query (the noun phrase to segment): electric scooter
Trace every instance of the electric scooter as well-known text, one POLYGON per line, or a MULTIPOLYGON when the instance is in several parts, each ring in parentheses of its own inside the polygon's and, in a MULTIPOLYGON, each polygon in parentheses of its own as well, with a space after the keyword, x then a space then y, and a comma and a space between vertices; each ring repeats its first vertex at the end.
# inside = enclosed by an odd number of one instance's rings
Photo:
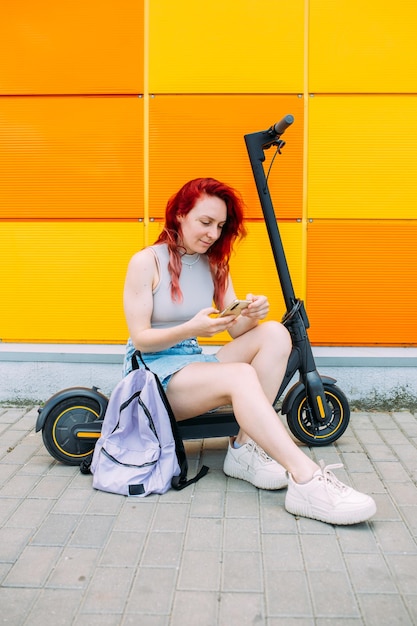
MULTIPOLYGON (((296 298, 264 170, 265 151, 275 146, 279 155, 285 143, 280 137, 294 121, 293 115, 288 115, 266 130, 245 135, 244 138, 264 217, 286 309, 282 322, 287 328, 291 336, 293 346, 284 378, 278 391, 274 405, 275 409, 285 415, 290 432, 300 441, 310 446, 323 446, 334 442, 344 433, 349 423, 350 409, 347 398, 337 386, 334 378, 320 375, 317 371, 307 332, 309 322, 303 301, 296 298), (279 407, 280 398, 298 371, 300 378, 289 388, 279 407)), ((80 465, 91 453, 100 434, 108 399, 98 388, 72 387, 55 393, 38 411, 36 431, 42 430, 43 442, 49 453, 57 460, 68 465, 80 465)), ((237 435, 239 428, 231 407, 220 408, 178 423, 180 434, 184 440, 237 435)))

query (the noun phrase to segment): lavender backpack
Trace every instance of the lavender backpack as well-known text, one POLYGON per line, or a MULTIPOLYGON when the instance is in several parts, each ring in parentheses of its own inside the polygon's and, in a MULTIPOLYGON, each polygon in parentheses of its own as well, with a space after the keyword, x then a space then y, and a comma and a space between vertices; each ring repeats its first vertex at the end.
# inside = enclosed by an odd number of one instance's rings
POLYGON ((195 478, 187 480, 188 465, 183 443, 178 431, 174 415, 158 378, 145 364, 138 350, 134 355, 132 361, 134 369, 118 383, 111 395, 104 419, 101 435, 95 446, 90 469, 93 476, 93 487, 99 490, 130 496, 145 496, 151 493, 163 494, 171 487, 179 490, 198 480, 207 473, 208 469, 204 465, 195 478), (139 369, 137 357, 139 357, 145 369, 139 369))

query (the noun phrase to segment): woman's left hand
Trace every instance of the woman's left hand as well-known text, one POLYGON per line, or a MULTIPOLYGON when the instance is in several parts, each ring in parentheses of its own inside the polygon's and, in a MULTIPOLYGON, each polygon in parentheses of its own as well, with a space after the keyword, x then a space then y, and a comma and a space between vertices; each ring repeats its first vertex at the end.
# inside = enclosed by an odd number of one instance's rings
POLYGON ((262 295, 254 295, 249 293, 246 297, 247 300, 251 301, 251 304, 245 309, 241 313, 242 317, 245 317, 254 320, 260 320, 265 319, 269 312, 269 302, 266 296, 262 295))

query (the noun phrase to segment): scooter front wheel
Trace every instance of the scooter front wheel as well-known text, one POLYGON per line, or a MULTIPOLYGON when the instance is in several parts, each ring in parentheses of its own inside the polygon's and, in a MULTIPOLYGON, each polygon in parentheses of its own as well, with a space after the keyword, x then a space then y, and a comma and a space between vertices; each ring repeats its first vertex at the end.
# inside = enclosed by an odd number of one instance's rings
POLYGON ((100 435, 102 421, 99 403, 93 399, 85 396, 75 396, 61 401, 51 410, 46 419, 42 431, 42 436, 44 444, 49 453, 57 460, 68 465, 78 465, 93 452, 95 443, 100 435), (86 430, 91 424, 91 432, 81 432, 86 430))
POLYGON ((323 383, 323 386, 326 399, 331 410, 330 415, 317 425, 313 423, 311 410, 309 406, 304 387, 300 391, 293 401, 287 415, 287 421, 289 429, 298 440, 311 446, 324 446, 334 442, 344 433, 349 423, 350 415, 350 408, 346 397, 342 391, 335 385, 323 383))

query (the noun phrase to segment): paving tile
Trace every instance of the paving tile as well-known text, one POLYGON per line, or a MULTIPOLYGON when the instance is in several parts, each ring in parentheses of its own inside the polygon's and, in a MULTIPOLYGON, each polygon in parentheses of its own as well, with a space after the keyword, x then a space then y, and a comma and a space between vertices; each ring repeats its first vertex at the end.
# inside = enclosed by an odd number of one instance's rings
POLYGON ((405 595, 408 594, 417 594, 417 554, 410 554, 408 555, 386 555, 385 558, 388 565, 392 573, 395 582, 400 593, 405 595))
POLYGON ((10 497, 4 498, 0 496, 0 526, 5 525, 9 519, 19 507, 21 504, 21 498, 12 498, 10 497))
POLYGON ((30 611, 29 617, 25 623, 29 626, 66 626, 72 623, 73 615, 77 613, 81 601, 82 595, 80 591, 71 589, 42 589, 30 611))
MULTIPOLYGON (((120 626, 136 626, 140 623, 140 626, 172 626, 171 619, 170 615, 140 615, 140 622, 138 623, 138 616, 135 614, 131 615, 125 613, 120 622, 120 626)), ((94 626, 95 622, 90 622, 88 626, 94 626)), ((97 626, 102 626, 101 622, 97 621, 97 626)), ((106 626, 107 622, 103 622, 103 626, 106 626)), ((109 622, 109 626, 113 626, 111 625, 114 624, 109 622)), ((85 626, 85 624, 80 624, 80 626, 85 626)), ((119 624, 119 622, 115 622, 115 624, 119 624)))
POLYGON ((20 504, 7 521, 7 526, 26 528, 36 528, 44 519, 49 513, 53 507, 54 501, 49 499, 28 499, 22 499, 20 504))
POLYGON ((89 504, 94 496, 94 494, 91 489, 74 489, 70 486, 57 500, 52 509, 53 513, 74 514, 83 514, 87 509, 89 504))
MULTIPOLYGON (((178 572, 176 568, 141 568, 138 572, 133 582, 125 609, 126 614, 133 613, 141 616, 137 623, 142 624, 142 615, 169 615, 171 611, 178 572)), ((202 575, 200 567, 200 577, 202 575)))
POLYGON ((183 590, 202 591, 200 590, 211 591, 216 591, 220 589, 221 579, 221 571, 222 565, 220 556, 217 551, 203 550, 184 550, 182 556, 182 562, 179 570, 178 585, 178 589, 183 590))
POLYGON ((112 494, 105 492, 94 490, 93 497, 89 499, 87 513, 90 515, 117 515, 122 507, 125 499, 123 495, 112 494))
POLYGON ((85 589, 88 585, 93 575, 99 560, 100 551, 96 548, 82 548, 66 547, 61 553, 52 571, 46 584, 46 587, 57 588, 80 589, 85 589))
POLYGON ((146 533, 142 532, 120 531, 113 531, 107 543, 101 552, 100 565, 104 566, 121 567, 135 567, 141 555, 148 537, 146 533))
POLYGON ((266 609, 268 617, 272 617, 276 616, 297 618, 304 617, 312 617, 313 615, 309 586, 306 573, 302 571, 289 571, 286 573, 279 573, 275 571, 269 571, 265 573, 266 583, 265 587, 266 603, 266 609))
POLYGON ((165 503, 161 501, 157 505, 151 528, 154 531, 160 531, 183 532, 185 531, 187 520, 189 513, 189 509, 188 505, 181 503, 165 503))
POLYGON ((196 491, 195 495, 191 504, 190 515, 198 517, 223 517, 224 513, 225 493, 221 491, 196 491))
POLYGON ((216 518, 189 518, 185 539, 184 548, 187 550, 220 550, 223 540, 223 526, 224 522, 220 519, 216 518))
POLYGON ((309 577, 314 615, 318 617, 328 616, 332 618, 336 624, 341 619, 347 618, 359 617, 360 613, 346 573, 342 572, 334 572, 314 571, 309 577))
POLYGON ((3 582, 4 586, 31 587, 31 588, 42 587, 46 582, 60 555, 61 549, 57 547, 37 546, 27 545, 3 582))
POLYGON ((357 596, 360 607, 362 613, 365 626, 414 626, 415 622, 414 623, 401 597, 395 594, 378 594, 360 594, 357 596))
POLYGON ((40 590, 35 588, 28 588, 14 587, 8 588, 4 587, 0 587, 0 596, 1 618, 4 624, 17 625, 23 624, 30 611, 32 605, 36 598, 40 592, 40 590))
POLYGON ((182 556, 182 551, 184 540, 184 533, 155 531, 150 533, 146 543, 141 561, 141 566, 148 567, 179 567, 182 556))
POLYGON ((296 534, 262 534, 263 557, 264 569, 279 572, 286 572, 292 570, 304 570, 304 558, 301 549, 300 537, 296 534))
POLYGON ((402 483, 398 483, 392 484, 391 482, 388 486, 388 491, 392 499, 399 505, 407 505, 405 506, 413 505, 417 505, 417 485, 410 481, 402 483))
POLYGON ((74 529, 79 522, 79 516, 75 515, 57 514, 50 514, 41 525, 31 541, 32 545, 40 545, 65 546, 71 536, 74 529))
MULTIPOLYGON (((197 626, 210 626, 219 625, 219 619, 218 615, 221 598, 216 591, 184 591, 180 590, 176 592, 171 615, 170 626, 184 626, 191 623, 197 626)), ((154 622, 143 622, 141 617, 141 624, 145 624, 151 626, 154 622)), ((233 622, 228 622, 228 626, 232 626, 233 622)))
POLYGON ((375 521, 372 526, 382 550, 386 553, 417 553, 417 544, 408 530, 402 522, 392 521, 375 521))
POLYGON ((365 555, 353 554, 347 554, 345 558, 350 577, 353 587, 357 593, 395 593, 397 590, 394 580, 382 554, 369 554, 365 555))
POLYGON ((338 543, 335 539, 334 535, 325 535, 321 536, 304 534, 300 538, 302 552, 306 568, 310 571, 315 570, 324 570, 331 572, 345 569, 345 562, 338 543))
POLYGON ((52 476, 48 475, 40 479, 30 493, 28 497, 33 498, 44 498, 57 499, 64 491, 71 481, 71 477, 59 476, 52 476))
POLYGON ((126 498, 123 503, 121 509, 116 518, 114 526, 114 530, 146 532, 151 525, 157 506, 157 499, 139 499, 131 500, 126 498))
POLYGON ((345 526, 336 527, 336 532, 339 544, 343 553, 356 553, 365 555, 378 552, 378 554, 380 549, 375 536, 373 532, 370 530, 368 525, 360 524, 361 525, 345 526))
POLYGON ((260 552, 244 552, 225 552, 223 556, 223 561, 222 590, 230 592, 232 591, 239 592, 262 592, 264 583, 262 569, 262 556, 260 552))
POLYGON ((401 506, 399 508, 403 519, 407 527, 416 541, 417 537, 417 506, 401 506))
POLYGON ((259 521, 255 518, 233 518, 231 519, 227 518, 224 523, 224 549, 227 551, 259 551, 261 547, 259 527, 259 521))
POLYGON ((103 547, 107 540, 110 532, 114 523, 114 517, 112 516, 85 515, 81 520, 73 534, 70 543, 72 546, 83 547, 103 547))
POLYGON ((38 476, 34 475, 25 475, 17 473, 16 474, 14 469, 14 475, 6 481, 0 489, 0 498, 6 496, 10 496, 22 498, 27 496, 32 493, 35 486, 39 480, 38 476))
POLYGON ((255 519, 259 519, 259 494, 258 490, 254 488, 253 491, 245 493, 245 497, 243 499, 241 492, 228 490, 226 495, 225 508, 225 516, 228 518, 234 517, 236 518, 251 517, 255 519))
POLYGON ((265 624, 265 610, 263 594, 259 593, 229 593, 222 593, 220 597, 219 617, 216 623, 220 626, 229 626, 233 625, 246 626, 265 624))
MULTIPOLYGON (((134 576, 134 568, 128 568, 98 567, 95 571, 89 586, 84 596, 80 611, 82 615, 93 613, 117 613, 122 614, 130 591, 132 580, 134 576)), ((85 621, 89 622, 87 616, 85 621)))
POLYGON ((0 528, 0 562, 5 562, 14 563, 18 558, 32 536, 32 529, 22 528, 6 527, 4 526, 0 528))
MULTIPOLYGON (((10 464, 0 461, 0 484, 3 488, 7 487, 11 477, 16 473, 16 465, 10 464)), ((8 495, 5 492, 4 495, 8 495)), ((0 495, 2 495, 1 493, 0 491, 0 495)))

